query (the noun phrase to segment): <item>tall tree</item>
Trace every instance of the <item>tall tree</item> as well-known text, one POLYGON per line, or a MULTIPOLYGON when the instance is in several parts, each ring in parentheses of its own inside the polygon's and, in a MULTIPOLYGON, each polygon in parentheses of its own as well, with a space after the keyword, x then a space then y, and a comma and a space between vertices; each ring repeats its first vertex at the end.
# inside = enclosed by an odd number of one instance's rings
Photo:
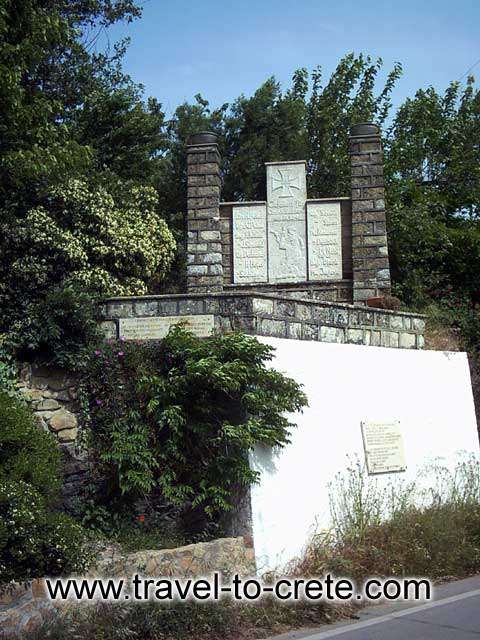
POLYGON ((151 188, 164 146, 164 115, 157 101, 143 102, 142 88, 134 85, 121 66, 126 41, 97 52, 98 44, 107 28, 119 20, 130 21, 141 14, 135 0, 0 0, 0 217, 1 221, 0 330, 16 333, 17 343, 32 342, 29 336, 40 335, 43 322, 52 335, 44 337, 44 342, 64 334, 58 323, 45 321, 45 300, 56 299, 52 315, 63 316, 67 327, 72 309, 72 285, 93 294, 120 291, 114 284, 122 282, 122 291, 133 293, 145 290, 152 277, 157 280, 164 276, 172 261, 175 242, 159 213, 157 193, 151 188), (72 188, 75 192, 60 208, 54 194, 71 193, 72 188), (24 320, 30 321, 25 332, 24 320))
POLYGON ((471 76, 462 90, 458 83, 452 83, 442 95, 431 87, 419 91, 399 108, 386 137, 386 170, 392 267, 398 293, 408 302, 422 304, 434 289, 452 286, 470 296, 480 299, 480 94, 471 76))
POLYGON ((401 65, 397 62, 388 74, 385 82, 377 93, 376 86, 383 63, 380 58, 374 61, 370 57, 351 53, 342 58, 327 83, 323 87, 321 68, 315 69, 312 75, 312 91, 308 106, 307 126, 309 145, 309 171, 311 192, 316 197, 338 195, 349 195, 350 187, 350 171, 348 149, 348 138, 351 127, 360 122, 374 122, 382 128, 391 110, 391 93, 402 71, 401 65))
POLYGON ((279 83, 273 78, 268 79, 249 99, 242 95, 235 101, 225 119, 224 160, 224 169, 225 175, 224 192, 226 199, 264 200, 266 195, 264 162, 288 159, 303 159, 307 151, 305 121, 306 70, 302 69, 295 73, 293 89, 283 94, 279 83))
POLYGON ((80 175, 87 170, 92 160, 92 150, 86 140, 76 139, 71 130, 71 122, 90 95, 101 90, 110 91, 127 83, 128 79, 121 73, 120 62, 125 42, 115 46, 111 52, 95 53, 94 45, 103 32, 117 20, 131 20, 141 13, 134 0, 0 0, 0 207, 10 202, 18 206, 22 201, 32 205, 38 192, 66 176, 80 175))

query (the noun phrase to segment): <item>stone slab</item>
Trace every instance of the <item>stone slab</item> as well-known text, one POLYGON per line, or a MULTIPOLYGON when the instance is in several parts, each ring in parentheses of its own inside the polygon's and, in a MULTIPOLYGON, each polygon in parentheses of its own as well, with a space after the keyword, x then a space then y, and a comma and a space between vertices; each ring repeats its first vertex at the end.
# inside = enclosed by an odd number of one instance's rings
POLYGON ((406 466, 405 454, 402 434, 399 421, 393 421, 389 423, 369 422, 361 422, 363 442, 367 467, 369 475, 406 471, 406 466))
POLYGON ((181 325, 190 332, 199 337, 205 337, 210 336, 214 328, 214 314, 208 314, 206 315, 180 315, 165 317, 147 317, 121 318, 119 321, 119 335, 127 340, 158 340, 163 338, 167 335, 170 328, 175 325, 181 325))
POLYGON ((268 273, 267 250, 267 218, 266 205, 248 205, 236 206, 232 208, 233 220, 233 280, 235 284, 254 283, 262 283, 267 282, 268 273))
POLYGON ((333 280, 342 278, 342 241, 341 218, 341 207, 340 202, 326 202, 322 203, 307 203, 308 267, 308 280, 333 280))
POLYGON ((306 250, 306 219, 305 206, 307 193, 306 188, 305 162, 293 162, 291 163, 277 163, 267 164, 268 233, 268 250, 269 254, 268 269, 269 282, 275 283, 279 282, 304 281, 307 275, 306 250))

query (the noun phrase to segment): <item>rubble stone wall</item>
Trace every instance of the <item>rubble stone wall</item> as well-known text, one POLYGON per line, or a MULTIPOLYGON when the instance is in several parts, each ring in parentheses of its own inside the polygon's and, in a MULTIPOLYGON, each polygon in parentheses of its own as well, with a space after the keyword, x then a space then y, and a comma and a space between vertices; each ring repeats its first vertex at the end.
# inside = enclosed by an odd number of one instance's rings
POLYGON ((62 452, 64 463, 64 481, 62 490, 63 500, 66 506, 78 495, 81 486, 87 482, 89 466, 86 452, 80 447, 78 438, 81 428, 79 416, 78 395, 78 378, 65 370, 28 364, 24 364, 20 370, 19 390, 29 402, 41 428, 49 432, 53 433, 62 452))
MULTIPOLYGON (((123 553, 118 549, 113 547, 103 551, 95 564, 88 573, 88 577, 122 577, 128 579, 137 574, 145 576, 186 578, 208 576, 215 572, 225 575, 238 574, 244 576, 254 575, 256 571, 253 544, 251 537, 242 537, 218 539, 208 542, 193 544, 173 549, 155 550, 148 550, 132 553, 123 553)), ((43 579, 38 579, 26 585, 13 585, 12 589, 0 596, 0 637, 13 638, 36 628, 53 616, 60 615, 75 604, 68 603, 52 602, 48 598, 43 579)))
POLYGON ((115 298, 107 300, 102 308, 105 333, 112 337, 118 336, 118 319, 123 318, 207 314, 214 315, 215 329, 221 333, 236 331, 241 331, 249 334, 305 340, 397 348, 422 349, 424 344, 425 319, 424 315, 308 299, 293 299, 287 296, 255 292, 249 293, 224 293, 214 294, 184 294, 128 298, 115 298))

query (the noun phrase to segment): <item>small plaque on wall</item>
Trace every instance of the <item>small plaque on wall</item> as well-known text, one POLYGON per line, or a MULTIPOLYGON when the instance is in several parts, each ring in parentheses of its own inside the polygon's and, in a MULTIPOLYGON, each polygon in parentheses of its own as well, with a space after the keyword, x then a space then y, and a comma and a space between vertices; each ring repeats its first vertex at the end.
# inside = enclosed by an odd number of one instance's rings
POLYGON ((214 328, 214 316, 210 314, 208 315, 193 315, 154 317, 122 318, 119 322, 119 335, 127 340, 158 340, 163 338, 167 335, 170 328, 175 325, 181 325, 187 330, 199 337, 206 337, 210 336, 214 328))
POLYGON ((393 421, 391 422, 362 422, 361 424, 366 463, 369 475, 388 473, 401 472, 406 470, 406 462, 402 435, 399 421, 393 421))

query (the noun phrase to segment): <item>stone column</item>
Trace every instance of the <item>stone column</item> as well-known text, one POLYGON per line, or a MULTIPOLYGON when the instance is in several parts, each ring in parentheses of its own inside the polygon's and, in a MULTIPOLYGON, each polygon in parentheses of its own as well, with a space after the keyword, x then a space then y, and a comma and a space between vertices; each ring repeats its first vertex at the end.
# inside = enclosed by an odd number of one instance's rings
POLYGON ((223 275, 219 209, 221 184, 220 169, 220 158, 216 135, 209 132, 202 132, 192 136, 187 147, 187 226, 188 230, 187 247, 187 292, 192 293, 202 293, 223 291, 223 275))
POLYGON ((352 127, 350 137, 352 221, 353 294, 353 303, 364 303, 368 298, 389 295, 391 286, 387 239, 383 169, 383 154, 379 127, 370 123, 362 123, 352 127))

